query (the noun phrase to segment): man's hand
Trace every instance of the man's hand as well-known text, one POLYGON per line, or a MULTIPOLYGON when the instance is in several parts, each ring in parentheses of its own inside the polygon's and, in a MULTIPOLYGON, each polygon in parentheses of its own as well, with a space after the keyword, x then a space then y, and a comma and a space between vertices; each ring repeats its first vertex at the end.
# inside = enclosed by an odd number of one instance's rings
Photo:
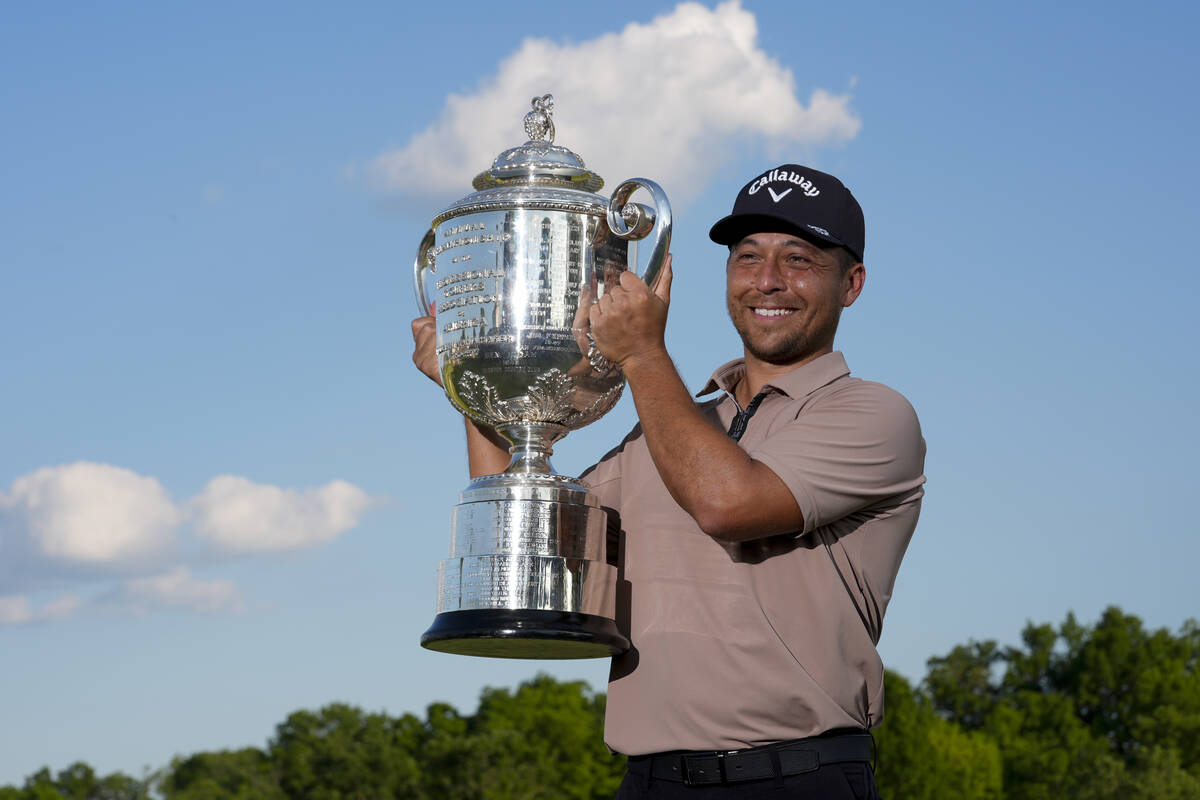
POLYGON ((419 370, 440 386, 442 382, 438 367, 436 352, 436 321, 434 316, 430 315, 416 318, 412 322, 412 331, 415 345, 413 356, 413 362, 419 370))
POLYGON ((672 278, 672 256, 668 254, 657 286, 653 291, 631 271, 622 272, 618 284, 609 286, 604 295, 588 310, 592 334, 600 353, 623 369, 638 360, 661 357, 666 354, 664 339, 672 278))
MULTIPOLYGON (((483 427, 464 416, 470 472, 472 477, 499 473, 509 464, 508 444, 491 429, 483 427)), ((433 315, 417 317, 412 322, 412 331, 415 344, 413 362, 419 370, 440 386, 443 386, 438 367, 436 352, 436 321, 433 315)))
POLYGON ((695 519, 702 531, 719 540, 738 541, 803 530, 803 516, 787 485, 766 465, 754 459, 697 408, 696 403, 671 362, 663 341, 671 283, 670 255, 656 291, 628 271, 592 308, 590 316, 595 342, 604 355, 621 366, 629 384, 647 446, 659 475, 676 502, 695 519))

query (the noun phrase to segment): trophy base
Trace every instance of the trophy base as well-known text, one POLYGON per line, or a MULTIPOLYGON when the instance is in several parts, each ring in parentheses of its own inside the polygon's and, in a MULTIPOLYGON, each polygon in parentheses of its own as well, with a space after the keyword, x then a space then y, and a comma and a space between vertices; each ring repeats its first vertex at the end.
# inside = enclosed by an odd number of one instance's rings
POLYGON ((574 659, 608 657, 628 650, 631 642, 619 632, 614 620, 586 613, 523 609, 476 609, 444 612, 436 615, 433 625, 421 636, 421 645, 427 649, 454 654, 488 657, 530 659, 574 659))

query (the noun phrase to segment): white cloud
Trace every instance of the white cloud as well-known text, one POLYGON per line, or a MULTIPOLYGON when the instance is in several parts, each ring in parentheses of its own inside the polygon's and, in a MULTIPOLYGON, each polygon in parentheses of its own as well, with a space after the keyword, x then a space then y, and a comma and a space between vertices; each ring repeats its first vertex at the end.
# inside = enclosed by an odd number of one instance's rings
POLYGON ((850 108, 850 96, 815 88, 805 104, 797 97, 792 73, 758 47, 756 17, 734 0, 710 8, 688 1, 647 24, 631 23, 622 31, 578 43, 559 44, 545 39, 527 39, 474 94, 449 96, 439 118, 401 149, 380 155, 371 166, 372 177, 388 188, 424 194, 468 193, 472 176, 486 169, 502 150, 523 142, 522 120, 532 97, 551 92, 556 98, 556 142, 574 150, 613 187, 622 179, 638 175, 660 181, 673 199, 684 200, 698 193, 737 143, 756 138, 773 149, 790 144, 815 144, 845 141, 856 136, 862 123, 850 108))
POLYGON ((198 534, 224 549, 239 553, 290 550, 331 540, 357 525, 360 515, 371 502, 365 491, 343 481, 334 481, 320 488, 299 492, 255 483, 243 477, 227 475, 212 479, 190 505, 198 534))
POLYGON ((84 601, 74 594, 66 594, 35 609, 27 596, 19 595, 0 596, 0 627, 63 619, 82 609, 97 607, 141 614, 159 610, 182 610, 209 613, 244 610, 245 605, 242 595, 231 581, 221 579, 206 581, 195 579, 187 568, 177 567, 165 573, 125 580, 108 591, 84 601))
POLYGON ((240 592, 227 580, 203 581, 193 578, 185 565, 194 558, 211 561, 213 551, 235 555, 276 552, 321 545, 353 529, 373 500, 361 489, 341 480, 303 492, 253 482, 230 474, 213 478, 195 498, 181 506, 174 503, 158 480, 109 464, 80 462, 38 469, 17 479, 7 491, 0 490, 0 626, 60 619, 90 606, 99 605, 143 613, 155 609, 184 609, 209 612, 241 609, 244 605, 240 592), (36 607, 30 599, 67 583, 85 588, 89 600, 68 593, 36 607))
POLYGON ((182 567, 177 567, 164 574, 127 580, 106 598, 108 603, 140 613, 161 609, 179 609, 208 613, 226 611, 240 611, 245 607, 241 594, 230 580, 203 581, 193 578, 189 570, 182 567))
POLYGON ((73 464, 43 468, 17 479, 7 493, 0 492, 0 508, 17 521, 16 528, 24 533, 34 552, 49 560, 85 564, 107 564, 140 561, 164 551, 172 544, 181 515, 159 481, 113 465, 85 462, 73 464))
POLYGON ((0 596, 0 625, 12 625, 25 623, 31 621, 33 617, 32 612, 27 598, 23 596, 0 596))
POLYGON ((72 614, 82 606, 82 601, 76 595, 70 594, 66 594, 45 606, 38 612, 41 619, 61 619, 72 614))
POLYGON ((80 608, 81 600, 73 594, 67 594, 35 610, 26 596, 0 596, 0 626, 24 624, 32 622, 60 619, 70 615, 80 608))

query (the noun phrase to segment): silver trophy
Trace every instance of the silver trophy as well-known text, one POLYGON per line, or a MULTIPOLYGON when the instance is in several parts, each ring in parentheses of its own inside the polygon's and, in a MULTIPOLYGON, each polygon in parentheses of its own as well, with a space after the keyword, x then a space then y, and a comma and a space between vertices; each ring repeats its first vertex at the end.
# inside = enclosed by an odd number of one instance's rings
POLYGON ((505 472, 472 480, 452 512, 450 557, 439 564, 437 616, 420 643, 431 650, 470 655, 519 658, 578 658, 610 656, 630 647, 614 622, 616 571, 605 556, 610 513, 576 480, 553 473, 549 460, 555 441, 600 417, 615 405, 625 385, 624 375, 597 351, 590 337, 587 310, 627 268, 638 266, 638 242, 648 245, 642 278, 653 287, 670 246, 671 212, 665 193, 653 181, 637 178, 622 182, 608 200, 596 193, 604 184, 573 151, 553 143, 552 96, 535 97, 525 120, 526 144, 502 152, 473 182, 474 192, 436 215, 417 252, 414 268, 416 299, 423 315, 436 305, 438 367, 448 398, 463 415, 494 429, 510 444, 511 461, 505 472), (653 208, 629 200, 639 187, 651 194, 653 208))

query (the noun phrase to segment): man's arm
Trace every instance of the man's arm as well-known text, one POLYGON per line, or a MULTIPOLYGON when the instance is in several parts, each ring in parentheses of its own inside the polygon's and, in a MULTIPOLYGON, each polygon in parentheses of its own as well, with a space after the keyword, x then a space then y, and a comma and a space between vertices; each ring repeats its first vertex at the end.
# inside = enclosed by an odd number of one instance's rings
MULTIPOLYGON (((493 430, 478 424, 464 416, 470 477, 501 473, 509 463, 508 443, 493 430)), ((420 371, 440 386, 442 382, 438 369, 435 346, 436 340, 436 324, 434 316, 425 316, 412 320, 412 331, 415 344, 413 358, 414 363, 420 371)))
POLYGON ((751 458, 742 448, 702 415, 676 370, 665 347, 664 334, 670 296, 671 266, 668 260, 656 291, 652 291, 633 272, 622 273, 619 286, 611 288, 592 308, 590 318, 593 335, 601 352, 620 367, 628 380, 646 442, 658 472, 676 502, 693 517, 703 531, 717 539, 737 541, 803 530, 803 515, 789 488, 769 467, 751 458))

